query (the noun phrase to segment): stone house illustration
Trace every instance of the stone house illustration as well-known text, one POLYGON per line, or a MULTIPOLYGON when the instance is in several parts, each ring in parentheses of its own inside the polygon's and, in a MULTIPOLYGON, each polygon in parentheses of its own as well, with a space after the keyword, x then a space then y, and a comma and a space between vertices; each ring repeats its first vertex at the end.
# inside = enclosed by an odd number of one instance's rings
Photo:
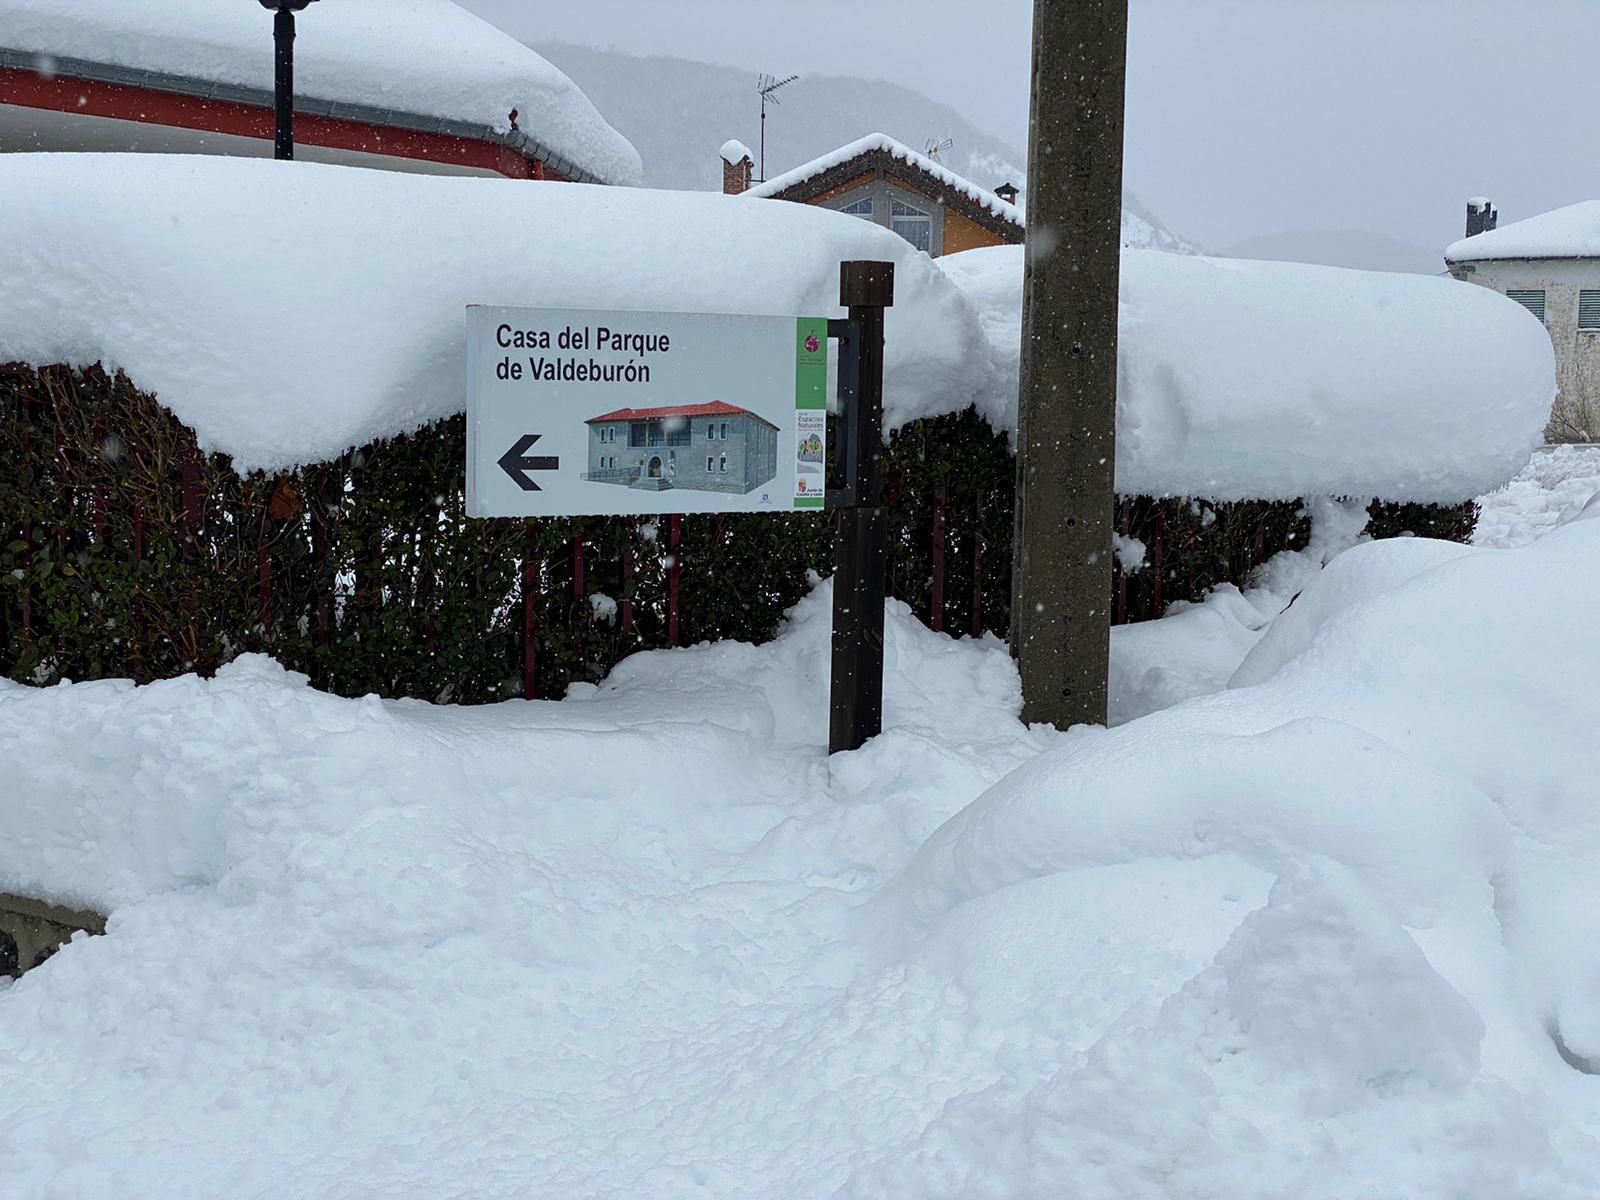
POLYGON ((586 420, 589 431, 587 481, 621 485, 643 490, 685 489, 740 494, 749 493, 777 476, 777 426, 752 411, 719 401, 700 404, 617 410, 586 420))

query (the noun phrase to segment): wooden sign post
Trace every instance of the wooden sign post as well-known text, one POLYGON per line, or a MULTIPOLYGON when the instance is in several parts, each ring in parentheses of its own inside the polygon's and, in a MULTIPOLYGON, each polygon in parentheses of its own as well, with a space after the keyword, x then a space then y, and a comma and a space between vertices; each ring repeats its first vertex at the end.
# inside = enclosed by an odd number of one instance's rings
POLYGON ((829 335, 840 341, 839 361, 837 458, 844 475, 844 488, 828 492, 829 507, 836 509, 836 524, 829 753, 857 749, 882 730, 886 540, 886 519, 881 504, 881 471, 885 310, 893 304, 893 262, 854 261, 841 263, 840 304, 849 309, 849 320, 829 322, 829 335))

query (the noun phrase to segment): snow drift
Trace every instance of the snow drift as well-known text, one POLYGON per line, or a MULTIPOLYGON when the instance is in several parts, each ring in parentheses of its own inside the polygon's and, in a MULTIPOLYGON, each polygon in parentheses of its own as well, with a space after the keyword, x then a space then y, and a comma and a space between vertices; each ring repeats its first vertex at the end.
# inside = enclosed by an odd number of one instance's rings
MULTIPOLYGON (((1403 501, 1456 503, 1501 485, 1519 470, 1541 438, 1555 394, 1554 355, 1545 331, 1518 305, 1492 292, 1448 280, 1305 265, 1218 259, 1125 249, 1122 259, 1116 480, 1124 494, 1177 495, 1223 500, 1346 494, 1403 501)), ((994 350, 1001 382, 986 415, 996 427, 1013 428, 1022 323, 1023 247, 995 247, 946 256, 938 264, 973 302, 994 350)))
POLYGON ((1313 620, 1277 643, 1258 681, 1111 729, 1025 730, 1004 646, 932 635, 896 604, 889 613, 887 732, 859 753, 824 759, 827 588, 802 602, 779 641, 642 654, 567 701, 460 710, 319 695, 263 658, 242 658, 213 679, 0 689, 0 886, 111 909, 108 936, 81 940, 0 994, 0 1156, 17 1199, 346 1195, 871 1197, 1076 1196, 1091 1200, 1327 1200, 1365 1194, 1425 1200, 1585 1200, 1599 1190, 1600 830, 1590 761, 1600 655, 1589 629, 1600 572, 1600 518, 1581 515, 1524 549, 1476 550, 1406 538, 1349 552, 1300 596, 1313 620))
MULTIPOLYGON (((310 9, 298 23, 295 70, 297 93, 304 99, 357 104, 420 117, 458 121, 508 133, 513 109, 520 113, 519 125, 557 153, 611 184, 637 184, 643 171, 637 150, 605 122, 573 81, 528 47, 448 0, 339 0, 310 9)), ((51 70, 51 60, 71 58, 207 83, 248 87, 270 93, 274 85, 270 17, 255 4, 192 0, 0 0, 0 49, 38 54, 42 69, 51 70)))

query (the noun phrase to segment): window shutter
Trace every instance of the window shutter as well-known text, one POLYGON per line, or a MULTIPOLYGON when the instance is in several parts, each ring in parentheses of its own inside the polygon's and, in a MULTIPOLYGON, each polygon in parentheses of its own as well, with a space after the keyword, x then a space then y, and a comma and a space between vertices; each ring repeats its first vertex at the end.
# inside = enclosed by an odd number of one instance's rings
POLYGON ((1585 289, 1579 293, 1579 330, 1600 331, 1600 289, 1593 290, 1585 289))
POLYGON ((1546 315, 1546 292, 1542 289, 1533 290, 1529 289, 1511 289, 1506 292, 1507 297, 1521 304, 1539 320, 1544 323, 1546 315))

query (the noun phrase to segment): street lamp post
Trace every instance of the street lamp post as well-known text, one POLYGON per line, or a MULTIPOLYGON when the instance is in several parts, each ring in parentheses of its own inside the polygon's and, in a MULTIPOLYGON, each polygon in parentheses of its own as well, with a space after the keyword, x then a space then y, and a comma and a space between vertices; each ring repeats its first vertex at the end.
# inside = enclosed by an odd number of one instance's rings
POLYGON ((275 118, 274 159, 291 161, 294 157, 294 83, 294 42, 296 34, 295 13, 303 10, 315 0, 259 0, 263 7, 275 12, 274 30, 275 40, 275 118))

